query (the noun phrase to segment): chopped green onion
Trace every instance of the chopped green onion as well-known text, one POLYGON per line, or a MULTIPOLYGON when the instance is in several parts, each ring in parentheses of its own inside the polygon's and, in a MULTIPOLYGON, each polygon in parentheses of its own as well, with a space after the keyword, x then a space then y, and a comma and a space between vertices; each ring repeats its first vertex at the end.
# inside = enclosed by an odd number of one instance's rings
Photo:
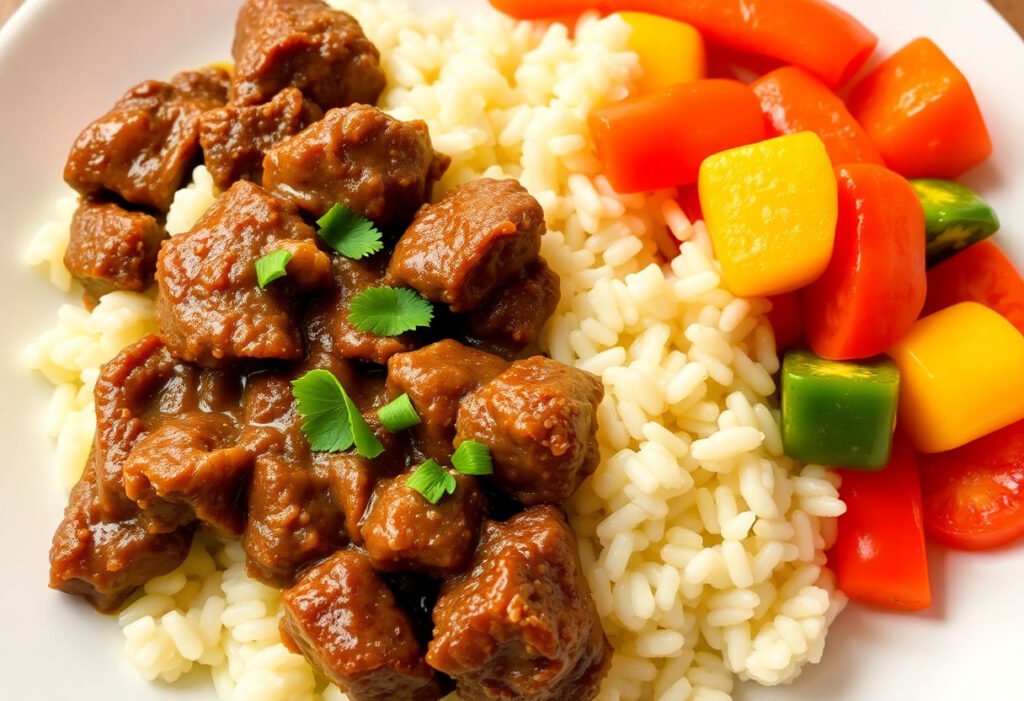
POLYGON ((319 229, 318 234, 333 250, 346 257, 353 259, 362 259, 383 250, 382 233, 373 222, 357 214, 343 204, 337 203, 326 214, 317 221, 319 229))
POLYGON ((344 388, 333 374, 325 370, 316 369, 291 382, 299 414, 303 417, 302 428, 314 451, 341 452, 355 446, 358 454, 372 459, 383 452, 383 446, 373 433, 344 388))
POLYGON ((360 330, 382 336, 396 336, 420 327, 428 327, 433 319, 433 308, 430 302, 411 289, 387 287, 371 287, 357 295, 350 301, 349 320, 360 330))
POLYGON ((377 413, 384 427, 389 431, 398 432, 421 423, 421 419, 413 406, 408 394, 403 394, 379 409, 377 413))
POLYGON ((492 457, 488 445, 472 440, 465 440, 457 448, 451 458, 452 465, 458 472, 468 475, 489 475, 493 473, 492 457))
POLYGON ((258 283, 261 288, 265 288, 270 283, 287 275, 286 267, 294 255, 290 251, 284 250, 277 250, 263 256, 256 261, 255 267, 258 283))
POLYGON ((433 460, 429 459, 418 467, 406 481, 407 486, 421 494, 430 504, 436 504, 447 494, 454 494, 457 484, 454 476, 433 460))

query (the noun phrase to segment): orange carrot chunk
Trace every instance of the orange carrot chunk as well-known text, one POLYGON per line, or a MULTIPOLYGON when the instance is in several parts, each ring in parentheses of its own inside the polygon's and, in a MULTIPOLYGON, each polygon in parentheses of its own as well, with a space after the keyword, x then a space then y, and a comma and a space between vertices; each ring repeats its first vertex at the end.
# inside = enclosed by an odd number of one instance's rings
POLYGON ((965 77, 940 49, 929 39, 915 40, 887 59, 857 85, 849 100, 850 111, 874 141, 889 167, 907 178, 929 177, 954 179, 986 160, 992 152, 992 143, 976 99, 965 77))
POLYGON ((813 131, 823 140, 834 166, 862 163, 884 165, 881 155, 863 128, 853 117, 841 99, 827 86, 803 69, 790 66, 773 71, 754 82, 751 87, 758 96, 770 131, 775 135, 793 134, 803 131, 813 131))
POLYGON ((738 82, 725 80, 698 80, 598 109, 591 113, 589 121, 597 152, 609 181, 619 193, 642 192, 695 183, 701 163, 710 155, 765 139, 765 129, 758 101, 750 88, 738 82))

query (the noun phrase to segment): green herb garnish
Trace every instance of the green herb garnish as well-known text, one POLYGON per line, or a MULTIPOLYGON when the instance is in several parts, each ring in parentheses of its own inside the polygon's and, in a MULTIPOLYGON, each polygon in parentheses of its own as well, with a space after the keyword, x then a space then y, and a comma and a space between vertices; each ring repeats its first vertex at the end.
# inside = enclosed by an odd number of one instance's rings
POLYGON ((384 427, 388 430, 394 432, 401 431, 421 423, 421 419, 413 406, 408 394, 403 394, 379 409, 377 413, 384 427))
POLYGON ((464 440, 457 448, 451 458, 452 465, 458 472, 468 475, 489 475, 493 473, 492 457, 488 446, 473 440, 464 440))
POLYGON ((433 460, 429 459, 418 467, 406 481, 407 486, 421 494, 430 504, 436 504, 447 494, 454 494, 457 484, 454 476, 433 460))
POLYGON ((433 308, 430 302, 411 289, 387 287, 371 287, 357 295, 350 301, 349 320, 360 330, 382 336, 396 336, 420 327, 429 326, 433 318, 433 308))
POLYGON ((355 213, 344 204, 338 203, 317 221, 319 229, 318 234, 333 250, 346 257, 353 259, 362 259, 383 250, 382 233, 372 221, 355 213))
POLYGON ((294 255, 290 251, 284 250, 276 250, 259 258, 255 263, 255 267, 258 283, 261 288, 265 288, 270 283, 287 275, 286 267, 294 255))
POLYGON ((316 369, 291 382, 299 414, 303 417, 302 428, 314 451, 339 452, 350 449, 354 444, 358 454, 368 458, 376 458, 384 449, 344 388, 333 374, 325 370, 316 369))

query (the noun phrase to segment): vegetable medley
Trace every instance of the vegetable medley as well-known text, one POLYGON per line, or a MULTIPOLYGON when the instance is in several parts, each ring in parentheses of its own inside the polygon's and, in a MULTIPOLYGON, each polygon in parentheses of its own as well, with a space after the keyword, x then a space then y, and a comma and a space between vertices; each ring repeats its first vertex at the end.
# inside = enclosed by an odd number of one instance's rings
POLYGON ((705 220, 728 288, 740 296, 770 296, 778 346, 785 354, 780 385, 783 441, 788 456, 840 468, 848 513, 840 519, 838 540, 831 555, 841 588, 855 600, 895 609, 918 610, 932 603, 925 551, 926 534, 938 543, 967 550, 1003 547, 1024 535, 1024 278, 991 238, 1000 228, 999 218, 982 196, 956 180, 988 159, 994 149, 981 111, 968 81, 940 47, 926 37, 913 40, 855 81, 876 49, 877 37, 844 11, 816 0, 490 0, 496 8, 521 19, 564 19, 586 11, 621 12, 644 71, 635 96, 592 112, 590 127, 606 176, 624 194, 676 187, 685 213, 705 220))

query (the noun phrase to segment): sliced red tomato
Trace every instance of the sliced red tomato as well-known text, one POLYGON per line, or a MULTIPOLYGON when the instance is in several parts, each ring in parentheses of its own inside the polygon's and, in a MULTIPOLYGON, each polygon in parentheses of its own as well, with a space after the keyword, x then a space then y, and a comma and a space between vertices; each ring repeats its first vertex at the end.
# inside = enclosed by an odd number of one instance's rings
POLYGON ((934 540, 950 547, 968 550, 991 549, 1011 543, 1024 535, 1024 420, 953 451, 921 456, 925 524, 928 535, 934 540))
POLYGON ((843 480, 840 493, 847 506, 847 512, 839 518, 837 540, 830 554, 829 562, 834 567, 839 588, 853 600, 890 609, 912 611, 927 608, 932 602, 922 518, 921 488, 916 455, 905 437, 897 434, 889 464, 881 471, 839 470, 843 480))
POLYGON ((993 241, 982 241, 959 253, 928 271, 928 291, 924 314, 930 314, 958 303, 968 301, 978 302, 1000 313, 1024 333, 1024 278, 998 246, 993 241))

